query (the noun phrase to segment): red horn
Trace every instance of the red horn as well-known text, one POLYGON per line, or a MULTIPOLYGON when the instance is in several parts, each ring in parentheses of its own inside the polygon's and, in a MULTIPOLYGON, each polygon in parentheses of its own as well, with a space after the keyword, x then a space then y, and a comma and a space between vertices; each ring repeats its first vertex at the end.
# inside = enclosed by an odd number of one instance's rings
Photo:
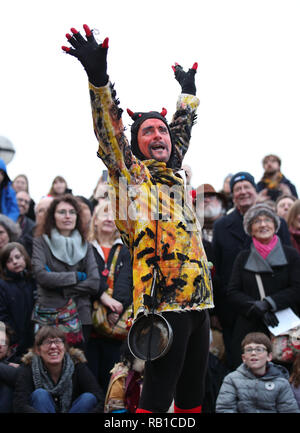
POLYGON ((167 113, 167 109, 163 107, 161 113, 160 114, 164 117, 165 117, 167 113))
POLYGON ((133 118, 134 112, 133 112, 128 108, 127 107, 127 112, 130 117, 133 118))

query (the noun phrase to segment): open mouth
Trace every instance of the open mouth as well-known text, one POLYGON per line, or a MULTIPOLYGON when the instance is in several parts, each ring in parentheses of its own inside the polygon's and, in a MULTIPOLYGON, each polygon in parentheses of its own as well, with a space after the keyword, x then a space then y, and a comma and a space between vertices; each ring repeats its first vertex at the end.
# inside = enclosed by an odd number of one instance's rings
POLYGON ((161 143, 159 143, 151 145, 151 149, 157 151, 157 150, 161 151, 166 149, 166 148, 165 144, 161 143))

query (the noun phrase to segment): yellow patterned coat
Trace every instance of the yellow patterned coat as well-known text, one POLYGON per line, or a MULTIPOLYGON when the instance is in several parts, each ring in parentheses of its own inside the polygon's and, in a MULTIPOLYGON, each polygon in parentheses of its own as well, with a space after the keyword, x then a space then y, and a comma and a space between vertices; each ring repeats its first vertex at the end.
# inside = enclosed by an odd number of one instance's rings
MULTIPOLYGON (((158 311, 174 311, 201 310, 213 307, 212 290, 207 260, 202 244, 199 225, 193 209, 187 204, 183 179, 172 169, 167 167, 166 163, 153 160, 140 161, 133 154, 125 134, 121 117, 122 111, 118 106, 113 87, 109 82, 106 86, 98 88, 89 83, 94 129, 99 143, 98 154, 108 169, 113 193, 111 197, 116 210, 116 224, 123 240, 130 250, 133 264, 133 293, 134 317, 145 310, 145 295, 150 295, 153 276, 154 264, 158 265, 160 269, 157 288, 158 311)), ((177 103, 177 110, 170 125, 175 147, 175 159, 179 169, 189 143, 191 131, 199 101, 194 95, 181 94, 177 103)))

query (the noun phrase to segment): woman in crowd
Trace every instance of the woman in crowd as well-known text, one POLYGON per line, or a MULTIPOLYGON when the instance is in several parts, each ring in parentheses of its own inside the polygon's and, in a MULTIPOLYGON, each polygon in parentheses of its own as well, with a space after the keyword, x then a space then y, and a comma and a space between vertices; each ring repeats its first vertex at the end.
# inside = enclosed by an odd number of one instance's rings
POLYGON ((98 293, 100 281, 97 266, 91 245, 86 241, 81 216, 81 210, 77 200, 71 195, 66 195, 59 198, 53 199, 45 215, 43 222, 38 226, 33 244, 32 264, 37 283, 38 300, 34 310, 34 319, 36 323, 51 324, 51 318, 57 314, 61 316, 62 311, 71 316, 66 325, 69 330, 67 338, 68 343, 76 344, 83 340, 79 328, 73 329, 73 321, 79 318, 82 326, 84 344, 87 343, 92 324, 91 311, 91 296, 98 293), (79 314, 76 318, 76 309, 79 314))
MULTIPOLYGON (((117 323, 123 313, 132 301, 132 272, 130 254, 128 249, 123 245, 114 222, 113 213, 110 203, 107 199, 95 208, 91 223, 88 239, 91 242, 96 259, 101 280, 100 287, 100 301, 107 308, 108 314, 108 321, 112 327, 117 323)), ((123 340, 104 336, 94 330, 89 341, 87 355, 90 368, 98 379, 104 390, 107 388, 110 377, 110 371, 116 362, 120 361, 120 348, 123 340)))
POLYGON ((33 325, 31 319, 34 303, 34 299, 36 292, 36 286, 32 274, 30 258, 23 245, 16 242, 12 242, 3 247, 0 253, 0 321, 7 323, 14 332, 14 336, 13 343, 17 345, 16 354, 21 357, 33 343, 33 325))
MULTIPOLYGON (((29 184, 28 177, 24 174, 18 174, 14 179, 12 183, 12 186, 16 193, 23 191, 27 192, 29 195, 29 184)), ((27 212, 26 216, 35 221, 35 213, 34 209, 35 207, 35 203, 33 199, 31 198, 28 212, 27 212)))
POLYGON ((21 229, 17 223, 16 223, 10 218, 5 215, 0 214, 0 250, 6 245, 10 242, 14 242, 18 240, 21 235, 21 229))
POLYGON ((239 314, 233 333, 235 368, 241 363, 241 342, 248 332, 262 332, 270 336, 268 326, 275 327, 278 323, 275 312, 289 307, 297 314, 299 314, 300 296, 300 257, 293 247, 282 245, 279 238, 275 233, 279 230, 280 219, 272 209, 263 204, 257 204, 250 208, 244 216, 244 229, 252 238, 252 244, 249 250, 241 251, 235 261, 228 289, 228 297, 233 307, 239 314), (260 294, 260 279, 264 293, 260 294))
POLYGON ((66 194, 71 194, 72 192, 72 190, 68 188, 68 186, 66 180, 61 176, 56 176, 53 181, 51 185, 50 191, 48 192, 48 196, 53 196, 51 197, 57 198, 62 196, 66 194))
POLYGON ((84 354, 81 350, 73 348, 69 349, 63 332, 59 328, 44 326, 36 334, 34 346, 22 359, 23 363, 18 374, 14 396, 14 412, 19 413, 78 413, 103 412, 103 393, 94 377, 87 366, 84 354))
POLYGON ((288 212, 287 218, 287 222, 291 238, 291 241, 294 248, 300 253, 300 200, 296 200, 292 206, 290 208, 288 212))
POLYGON ((294 203, 297 199, 294 196, 290 195, 284 194, 280 196, 279 196, 275 203, 275 209, 278 216, 284 218, 287 222, 287 218, 288 212, 290 208, 294 203))

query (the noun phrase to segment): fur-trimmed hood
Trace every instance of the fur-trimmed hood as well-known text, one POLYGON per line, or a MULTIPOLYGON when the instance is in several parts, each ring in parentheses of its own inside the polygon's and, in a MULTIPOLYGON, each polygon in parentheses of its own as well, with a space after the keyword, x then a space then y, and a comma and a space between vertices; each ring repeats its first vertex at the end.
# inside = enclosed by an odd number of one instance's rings
MULTIPOLYGON (((77 348, 75 348, 71 347, 68 352, 71 357, 71 358, 75 365, 78 363, 83 363, 87 362, 87 360, 85 356, 83 351, 77 348)), ((31 365, 32 360, 35 353, 33 348, 30 348, 26 354, 21 358, 21 362, 25 364, 26 365, 31 365)))

